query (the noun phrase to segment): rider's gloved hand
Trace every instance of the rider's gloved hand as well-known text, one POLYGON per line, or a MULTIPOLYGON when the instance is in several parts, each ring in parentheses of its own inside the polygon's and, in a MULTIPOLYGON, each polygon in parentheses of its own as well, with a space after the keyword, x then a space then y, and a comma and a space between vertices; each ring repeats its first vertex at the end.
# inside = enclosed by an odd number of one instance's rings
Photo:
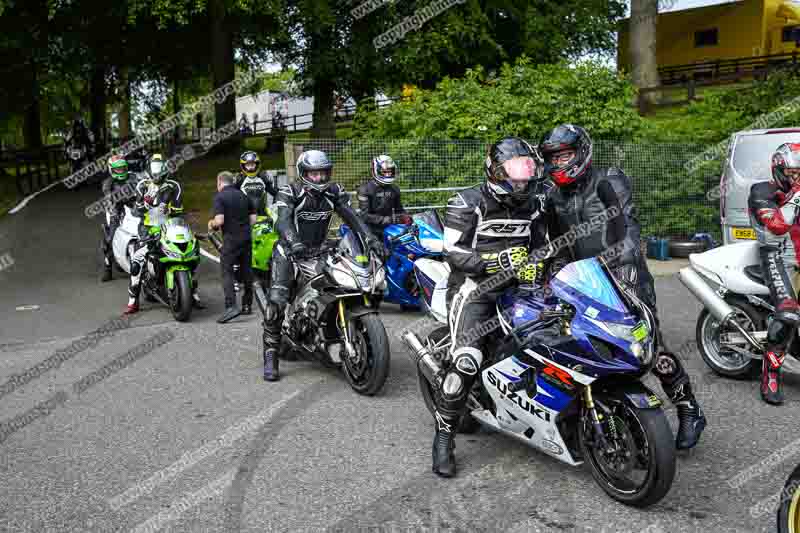
POLYGON ((397 214, 396 217, 397 223, 405 225, 409 225, 413 224, 413 220, 412 217, 406 214, 397 214))
POLYGON ((528 256, 528 250, 524 247, 512 247, 495 253, 487 253, 480 255, 486 262, 486 274, 494 274, 503 271, 517 271, 523 264, 527 262, 528 256))
POLYGON ((536 283, 541 284, 542 280, 542 274, 544 267, 544 263, 542 262, 534 263, 530 262, 526 262, 518 268, 516 272, 516 277, 520 282, 534 284, 536 283))
POLYGON ((373 237, 368 239, 366 244, 370 252, 375 254, 382 259, 386 257, 386 251, 384 247, 380 241, 373 237))
POLYGON ((290 255, 296 257, 300 256, 306 253, 308 249, 304 243, 300 242, 295 242, 290 246, 289 251, 290 255))

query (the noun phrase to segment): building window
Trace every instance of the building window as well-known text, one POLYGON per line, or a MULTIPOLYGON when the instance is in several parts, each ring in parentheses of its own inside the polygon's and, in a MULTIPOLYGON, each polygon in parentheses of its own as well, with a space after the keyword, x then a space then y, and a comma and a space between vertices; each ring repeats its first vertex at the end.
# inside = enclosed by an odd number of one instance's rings
POLYGON ((709 46, 718 45, 718 28, 708 30, 696 31, 694 35, 695 37, 695 47, 709 46))
POLYGON ((782 32, 782 42, 795 42, 800 36, 800 26, 784 26, 782 32))

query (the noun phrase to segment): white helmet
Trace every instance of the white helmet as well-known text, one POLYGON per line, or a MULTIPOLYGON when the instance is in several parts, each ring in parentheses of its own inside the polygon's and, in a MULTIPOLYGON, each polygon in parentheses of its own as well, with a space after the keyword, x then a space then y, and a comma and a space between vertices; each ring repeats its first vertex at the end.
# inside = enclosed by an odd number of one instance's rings
POLYGON ((372 177, 379 183, 387 185, 393 183, 396 177, 397 167, 392 158, 387 155, 379 155, 372 160, 372 167, 371 169, 372 177))

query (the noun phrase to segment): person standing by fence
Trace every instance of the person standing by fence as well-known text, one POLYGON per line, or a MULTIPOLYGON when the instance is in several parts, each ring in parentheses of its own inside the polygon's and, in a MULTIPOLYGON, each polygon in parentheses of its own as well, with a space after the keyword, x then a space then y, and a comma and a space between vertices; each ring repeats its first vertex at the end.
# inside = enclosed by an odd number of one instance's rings
POLYGON ((240 314, 251 315, 253 293, 251 264, 252 248, 251 226, 256 220, 256 211, 246 195, 234 186, 234 175, 230 172, 224 171, 217 175, 217 194, 214 200, 214 218, 208 221, 208 231, 223 230, 223 245, 221 253, 221 265, 226 309, 223 315, 218 319, 218 323, 226 323, 240 314), (234 265, 238 265, 244 286, 241 310, 236 305, 236 297, 234 287, 234 265))

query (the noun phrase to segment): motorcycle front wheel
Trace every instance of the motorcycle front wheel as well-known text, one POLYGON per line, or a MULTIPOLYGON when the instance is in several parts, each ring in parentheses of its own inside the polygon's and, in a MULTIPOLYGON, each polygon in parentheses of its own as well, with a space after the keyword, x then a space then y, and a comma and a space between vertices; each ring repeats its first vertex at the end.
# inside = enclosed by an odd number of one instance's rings
POLYGON ((800 466, 798 466, 791 475, 787 481, 781 494, 777 516, 777 527, 778 533, 800 533, 800 466))
POLYGON ((384 325, 378 316, 374 314, 368 314, 352 319, 350 324, 351 342, 356 353, 356 358, 352 357, 344 351, 342 367, 346 377, 351 386, 357 393, 369 396, 377 394, 382 388, 388 375, 390 364, 390 354, 388 337, 384 325))
POLYGON ((188 321, 191 315, 193 305, 191 284, 188 271, 183 270, 174 271, 174 283, 173 288, 169 293, 169 297, 170 307, 175 320, 182 322, 188 321))
POLYGON ((636 409, 623 402, 605 403, 600 395, 595 395, 595 406, 601 418, 601 425, 606 442, 603 446, 596 437, 589 410, 583 408, 579 424, 579 439, 581 452, 596 482, 612 498, 624 504, 636 507, 647 507, 660 501, 670 490, 675 475, 676 463, 674 438, 663 409, 636 409), (601 405, 611 406, 606 408, 601 405))

